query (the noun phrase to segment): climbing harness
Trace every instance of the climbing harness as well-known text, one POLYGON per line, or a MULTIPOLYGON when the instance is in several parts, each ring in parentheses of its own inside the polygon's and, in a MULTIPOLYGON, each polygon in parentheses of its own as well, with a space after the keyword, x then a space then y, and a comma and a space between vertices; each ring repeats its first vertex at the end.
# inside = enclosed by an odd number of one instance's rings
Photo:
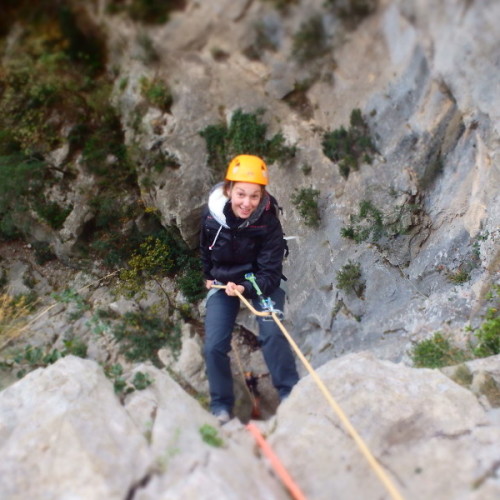
MULTIPOLYGON (((379 479, 389 493, 393 500, 404 500, 404 499, 387 474, 376 459, 362 438, 352 424, 343 410, 335 400, 322 381, 305 357, 289 333, 284 327, 275 311, 271 309, 266 309, 262 311, 256 310, 241 293, 235 290, 235 293, 245 305, 254 315, 262 317, 271 317, 275 322, 307 370, 325 398, 357 445, 363 455, 376 474, 379 479)), ((216 288, 226 289, 226 285, 216 285, 216 288)), ((262 292, 257 291, 258 295, 262 295, 262 292)), ((251 281, 246 274, 245 278, 251 281)), ((295 497, 299 499, 304 497, 295 497)))
MULTIPOLYGON (((281 320, 284 317, 283 312, 275 308, 274 307, 274 303, 270 297, 265 298, 262 292, 256 281, 255 275, 252 273, 245 274, 245 279, 249 281, 254 287, 259 298, 260 303, 263 310, 269 313, 275 313, 281 320)), ((273 321, 272 316, 268 315, 263 316, 263 321, 273 321)))

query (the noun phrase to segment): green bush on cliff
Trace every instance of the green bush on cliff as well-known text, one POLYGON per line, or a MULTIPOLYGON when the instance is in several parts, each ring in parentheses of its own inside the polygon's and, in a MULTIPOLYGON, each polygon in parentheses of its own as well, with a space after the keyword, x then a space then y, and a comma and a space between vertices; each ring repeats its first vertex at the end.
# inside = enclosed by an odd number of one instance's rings
POLYGON ((358 170, 362 162, 371 163, 371 154, 376 151, 371 140, 368 127, 359 109, 355 109, 351 112, 350 121, 350 126, 347 130, 342 126, 335 130, 324 133, 322 141, 323 152, 329 159, 338 164, 341 175, 347 179, 352 170, 358 170))
POLYGON ((252 154, 262 157, 267 163, 283 162, 292 158, 295 154, 295 147, 286 145, 283 135, 279 132, 269 139, 266 138, 267 130, 267 125, 261 122, 262 110, 252 113, 246 113, 239 109, 232 115, 229 126, 224 123, 208 126, 199 133, 206 141, 208 156, 208 163, 211 169, 220 177, 225 171, 231 159, 235 156, 241 154, 252 154))

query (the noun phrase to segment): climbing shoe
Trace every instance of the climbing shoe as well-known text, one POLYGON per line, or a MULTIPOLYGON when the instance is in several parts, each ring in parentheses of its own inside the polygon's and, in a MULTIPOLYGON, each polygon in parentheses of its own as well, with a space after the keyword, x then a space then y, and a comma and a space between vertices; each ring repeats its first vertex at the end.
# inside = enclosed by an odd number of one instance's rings
POLYGON ((215 412, 215 417, 216 417, 220 425, 223 425, 227 423, 231 418, 231 417, 228 411, 224 410, 221 410, 216 413, 215 412))

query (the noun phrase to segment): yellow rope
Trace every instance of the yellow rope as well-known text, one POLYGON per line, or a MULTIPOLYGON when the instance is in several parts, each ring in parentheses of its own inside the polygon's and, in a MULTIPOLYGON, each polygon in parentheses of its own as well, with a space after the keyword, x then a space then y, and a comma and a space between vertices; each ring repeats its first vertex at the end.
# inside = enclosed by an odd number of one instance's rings
MULTIPOLYGON (((342 409, 330 393, 323 382, 307 360, 293 339, 274 312, 256 310, 236 289, 235 292, 240 299, 252 313, 258 316, 271 316, 281 330, 295 352, 308 371, 326 399, 334 411, 338 416, 342 423, 356 443, 369 464, 374 470, 378 477, 394 500, 404 500, 402 496, 372 453, 362 438, 356 430, 342 409)), ((227 288, 222 285, 215 285, 214 288, 227 288)))

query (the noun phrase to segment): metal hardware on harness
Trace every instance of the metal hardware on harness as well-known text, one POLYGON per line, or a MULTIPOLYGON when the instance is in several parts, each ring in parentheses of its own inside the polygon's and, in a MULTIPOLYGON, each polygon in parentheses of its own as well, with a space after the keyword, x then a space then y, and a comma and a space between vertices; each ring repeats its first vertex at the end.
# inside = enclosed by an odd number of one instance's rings
MULTIPOLYGON (((245 274, 245 279, 252 283, 253 287, 254 287, 259 298, 262 309, 271 313, 275 313, 279 318, 281 320, 284 316, 283 312, 273 307, 275 303, 268 297, 264 297, 262 292, 256 281, 255 276, 252 272, 245 274)), ((262 321, 274 321, 272 316, 266 316, 262 318, 262 321)))

